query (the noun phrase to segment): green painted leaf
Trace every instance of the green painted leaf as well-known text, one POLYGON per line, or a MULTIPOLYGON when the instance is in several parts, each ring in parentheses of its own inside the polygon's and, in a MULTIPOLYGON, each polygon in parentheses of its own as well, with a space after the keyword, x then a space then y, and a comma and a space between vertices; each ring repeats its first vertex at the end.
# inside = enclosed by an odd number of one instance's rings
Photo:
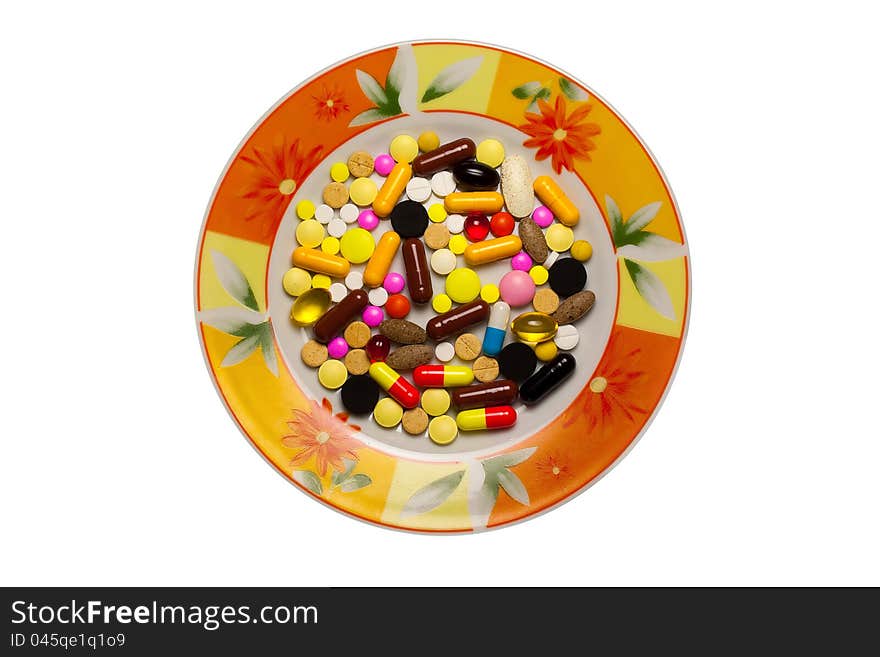
POLYGON ((259 332, 254 332, 253 334, 240 340, 229 349, 220 365, 222 367, 229 367, 240 363, 252 354, 260 344, 261 338, 259 332))
POLYGON ((398 48, 395 58, 387 74, 385 84, 385 94, 387 98, 398 98, 402 89, 405 70, 404 58, 402 49, 398 48))
POLYGON ((331 483, 333 486, 337 486, 348 478, 356 465, 357 461, 350 459, 343 459, 343 461, 345 468, 343 472, 334 471, 331 478, 331 483))
POLYGON ((528 459, 536 451, 537 447, 529 447, 502 454, 485 459, 481 462, 485 470, 490 469, 499 469, 503 467, 511 467, 521 463, 528 459))
POLYGON ((293 472, 293 479, 298 483, 317 495, 321 495, 323 492, 323 487, 319 478, 315 473, 309 470, 299 470, 293 472))
POLYGON ((236 306, 228 306, 200 311, 198 317, 202 323, 228 334, 242 337, 246 337, 254 332, 255 327, 266 321, 264 314, 255 312, 247 308, 236 306))
POLYGON ((625 234, 623 219, 620 211, 615 201, 610 195, 605 195, 606 212, 610 225, 614 245, 618 248, 626 243, 624 240, 625 234))
POLYGON ((643 299, 664 317, 671 320, 675 320, 675 311, 669 294, 662 282, 654 273, 632 260, 624 258, 625 266, 636 288, 643 299))
POLYGON ((376 79, 371 75, 357 68, 355 72, 360 87, 368 99, 380 107, 388 103, 388 99, 386 93, 376 79))
POLYGON ((509 496, 521 504, 525 505, 529 505, 529 497, 526 488, 518 477, 508 469, 504 468, 498 472, 497 479, 501 486, 509 496))
POLYGON ((662 203, 658 201, 644 206, 636 211, 625 223, 625 228, 628 233, 633 233, 642 229, 648 225, 654 218, 661 207, 662 203))
POLYGON ((460 470, 433 481, 414 493, 409 499, 401 512, 401 517, 405 517, 425 513, 434 509, 444 502, 455 490, 459 485, 466 471, 460 470))
POLYGON ((260 338, 260 344, 264 361, 267 367, 272 374, 277 377, 279 376, 277 358, 273 341, 271 324, 268 321, 258 327, 258 331, 260 338))
POLYGON ((347 493, 355 491, 370 485, 372 483, 372 479, 368 475, 359 473, 344 481, 340 486, 340 490, 347 493))
POLYGON ((575 101, 584 101, 588 99, 587 93, 582 89, 569 80, 561 76, 558 81, 561 92, 570 100, 575 101))
POLYGON ((536 99, 546 100, 549 99, 552 94, 552 90, 546 87, 542 87, 535 96, 536 99))
POLYGON ((684 245, 647 231, 641 230, 626 236, 627 244, 617 249, 617 255, 632 259, 651 262, 671 260, 685 255, 686 251, 684 245))
POLYGON ((426 103, 449 93, 463 84, 474 75, 479 68, 483 60, 483 56, 478 56, 453 63, 441 70, 429 85, 421 99, 421 103, 426 103))
POLYGON ((511 93, 517 98, 523 100, 534 97, 542 87, 541 83, 537 81, 531 81, 514 88, 511 93))
POLYGON ((218 279, 225 291, 240 304, 255 311, 259 311, 259 307, 252 289, 245 275, 231 259, 217 250, 211 250, 211 256, 213 265, 218 279))
POLYGON ((378 108, 374 108, 363 111, 354 117, 349 124, 349 127, 354 127, 371 123, 396 115, 387 113, 383 110, 378 108))

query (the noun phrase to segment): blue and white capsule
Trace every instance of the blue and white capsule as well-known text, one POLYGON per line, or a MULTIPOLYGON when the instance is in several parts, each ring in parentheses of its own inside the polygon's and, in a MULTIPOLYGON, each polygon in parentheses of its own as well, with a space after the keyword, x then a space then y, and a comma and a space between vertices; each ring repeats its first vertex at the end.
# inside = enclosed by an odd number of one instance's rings
POLYGON ((485 331, 482 346, 483 353, 489 356, 495 356, 500 352, 503 346, 510 314, 510 306, 506 303, 502 301, 496 301, 492 307, 487 327, 485 331))

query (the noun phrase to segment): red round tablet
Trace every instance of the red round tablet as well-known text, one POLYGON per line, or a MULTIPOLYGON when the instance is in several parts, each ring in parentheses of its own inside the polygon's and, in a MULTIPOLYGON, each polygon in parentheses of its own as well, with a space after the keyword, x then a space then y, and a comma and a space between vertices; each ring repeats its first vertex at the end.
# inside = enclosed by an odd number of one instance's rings
POLYGON ((500 237, 512 234, 515 226, 515 221, 512 215, 506 212, 498 212, 491 217, 490 224, 490 230, 495 237, 500 237))
POLYGON ((404 318, 409 312, 411 307, 410 302, 403 294, 394 294, 389 296, 384 306, 385 310, 390 317, 400 319, 404 318))

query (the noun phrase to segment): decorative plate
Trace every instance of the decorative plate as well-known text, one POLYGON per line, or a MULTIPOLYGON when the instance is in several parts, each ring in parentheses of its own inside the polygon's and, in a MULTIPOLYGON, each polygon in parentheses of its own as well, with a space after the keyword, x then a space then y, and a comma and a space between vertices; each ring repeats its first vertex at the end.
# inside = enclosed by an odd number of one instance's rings
MULTIPOLYGON (((347 59, 298 86, 260 120, 233 155, 210 200, 198 247, 195 281, 196 318, 206 363, 222 400, 248 440, 275 469, 310 496, 352 516, 384 526, 424 532, 471 532, 524 520, 568 500, 596 480, 626 453, 658 408, 676 368, 682 348, 689 312, 690 271, 683 227, 671 191, 646 147, 613 109, 575 78, 527 55, 487 45, 457 42, 414 42, 385 47, 347 59), (527 157, 534 176, 546 174, 558 181, 581 211, 575 234, 594 246, 587 268, 597 304, 580 323, 576 374, 539 405, 521 410, 514 428, 462 436, 446 447, 343 414, 338 392, 326 391, 300 359, 300 348, 309 335, 288 321, 292 301, 280 285, 295 246, 296 202, 305 198, 319 203, 330 165, 357 150, 384 153, 395 134, 417 135, 427 128, 439 133, 442 143, 465 135, 475 140, 497 137, 508 151, 527 157)), ((415 322, 434 314, 427 307, 415 322)))

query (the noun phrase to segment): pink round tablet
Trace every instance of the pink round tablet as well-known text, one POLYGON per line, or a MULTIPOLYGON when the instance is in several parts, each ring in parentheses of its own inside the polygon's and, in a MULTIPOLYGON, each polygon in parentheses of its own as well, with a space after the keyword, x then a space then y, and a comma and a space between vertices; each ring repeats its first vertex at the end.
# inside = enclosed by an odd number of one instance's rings
POLYGON ((383 153, 377 156, 374 161, 374 167, 376 172, 383 176, 387 176, 391 171, 395 165, 395 161, 391 155, 383 153))
POLYGON ((384 319, 384 313, 380 307, 372 305, 368 305, 364 310, 362 316, 364 323, 371 327, 377 327, 384 319))
POLYGON ((543 205, 537 207, 534 211, 532 217, 537 225, 543 228, 550 226, 554 220, 554 216, 549 208, 543 205))
POLYGON ((501 298, 512 307, 521 307, 530 303, 535 295, 535 283, 527 272, 519 270, 513 270, 504 275, 501 280, 499 286, 501 298))
POLYGON ((343 337, 336 337, 330 341, 327 347, 328 353, 332 358, 339 359, 343 358, 349 352, 349 346, 343 337))
POLYGON ((401 292, 405 286, 406 282, 404 277, 402 274, 395 272, 391 272, 385 276, 383 283, 385 290, 391 294, 395 294, 401 292))
POLYGON ((511 260, 511 265, 513 270, 525 271, 528 272, 531 268, 533 264, 533 259, 524 251, 515 255, 511 260))
POLYGON ((379 223, 379 218, 371 209, 365 209, 358 216, 357 222, 360 227, 369 231, 375 230, 379 223))

